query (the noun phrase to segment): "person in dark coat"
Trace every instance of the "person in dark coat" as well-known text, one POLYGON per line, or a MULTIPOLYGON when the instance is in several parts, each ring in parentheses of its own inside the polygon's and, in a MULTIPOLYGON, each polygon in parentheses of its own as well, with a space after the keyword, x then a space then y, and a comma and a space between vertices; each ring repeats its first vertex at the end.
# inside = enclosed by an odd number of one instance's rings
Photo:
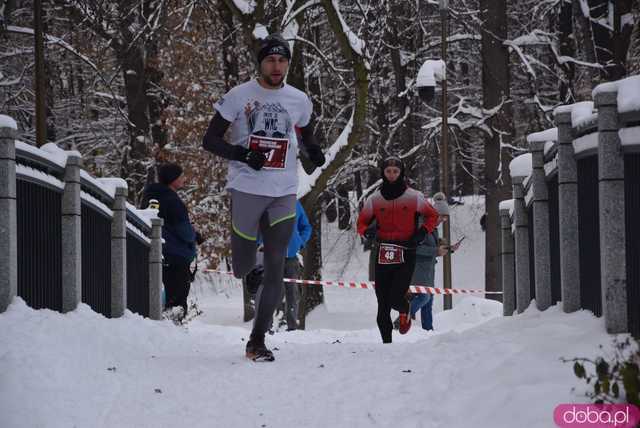
MULTIPOLYGON (((448 253, 452 253, 456 251, 460 244, 459 242, 449 247, 440 242, 437 227, 416 247, 416 262, 411 283, 417 285, 434 287, 435 281, 435 266, 437 262, 437 257, 442 257, 448 253)), ((433 318, 432 309, 434 296, 431 294, 415 294, 411 301, 410 314, 413 319, 418 311, 420 311, 421 325, 424 330, 433 330, 433 318)), ((437 225, 439 225, 444 221, 448 221, 449 215, 449 209, 446 197, 443 193, 436 193, 432 199, 432 205, 438 212, 439 216, 437 225)), ((399 328, 399 317, 394 323, 394 328, 399 328)))
POLYGON ((155 199, 159 204, 159 217, 163 219, 162 236, 164 240, 162 249, 163 255, 163 281, 166 299, 165 309, 170 309, 174 307, 181 307, 183 311, 182 318, 187 314, 187 298, 189 293, 192 276, 190 266, 196 255, 196 242, 200 241, 200 237, 191 224, 186 206, 177 193, 178 190, 184 186, 185 180, 182 168, 178 164, 168 163, 158 167, 158 183, 154 183, 147 186, 144 191, 143 206, 148 206, 150 200, 155 199))

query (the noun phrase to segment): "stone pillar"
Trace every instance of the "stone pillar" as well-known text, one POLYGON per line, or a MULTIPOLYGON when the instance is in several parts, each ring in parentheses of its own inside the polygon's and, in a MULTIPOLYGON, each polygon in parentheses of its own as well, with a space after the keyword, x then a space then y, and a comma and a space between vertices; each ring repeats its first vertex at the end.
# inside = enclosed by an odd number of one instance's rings
POLYGON ((532 141, 529 143, 532 156, 532 162, 533 212, 534 224, 528 227, 533 227, 534 245, 536 305, 539 310, 544 310, 551 306, 552 301, 551 284, 551 268, 549 218, 548 195, 548 191, 544 167, 544 150, 545 142, 532 141))
POLYGON ((152 225, 151 244, 149 259, 149 318, 156 320, 161 319, 162 311, 162 300, 161 296, 162 284, 162 231, 163 219, 159 218, 151 218, 152 225))
POLYGON ((512 177, 514 204, 515 242, 515 261, 516 283, 516 304, 518 313, 522 313, 529 305, 531 301, 529 265, 529 248, 528 217, 524 199, 524 191, 523 182, 525 177, 520 176, 512 177))
POLYGON ((500 208, 501 228, 501 262, 503 301, 503 316, 512 316, 515 309, 515 282, 514 259, 514 242, 511 225, 509 209, 500 208))
POLYGON ((601 92, 595 95, 595 104, 598 110, 598 132, 599 210, 601 278, 603 315, 607 332, 611 334, 628 332, 625 227, 624 157, 622 153, 618 130, 617 92, 601 92))
POLYGON ((82 299, 81 252, 81 193, 80 172, 82 160, 79 156, 71 155, 67 159, 64 176, 65 186, 62 199, 62 312, 74 311, 82 299))
POLYGON ((114 202, 112 207, 113 215, 111 229, 111 317, 115 318, 123 315, 127 307, 127 277, 126 236, 126 199, 128 191, 126 187, 117 187, 116 189, 114 202))
POLYGON ((4 312, 17 294, 17 229, 16 184, 15 145, 15 140, 18 128, 12 118, 0 115, 0 137, 0 214, 0 261, 0 313, 4 312))
POLYGON ((580 280, 580 257, 579 252, 578 205, 577 163, 574 155, 571 114, 570 110, 563 106, 564 110, 556 109, 555 116, 555 122, 558 129, 558 182, 559 216, 559 237, 561 284, 561 297, 563 310, 566 314, 579 310, 581 305, 580 280))

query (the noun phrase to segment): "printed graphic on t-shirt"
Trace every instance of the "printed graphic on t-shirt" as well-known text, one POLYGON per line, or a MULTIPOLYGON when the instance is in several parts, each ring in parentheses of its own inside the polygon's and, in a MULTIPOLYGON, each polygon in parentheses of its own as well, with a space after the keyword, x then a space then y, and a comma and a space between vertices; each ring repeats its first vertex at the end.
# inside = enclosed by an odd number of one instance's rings
POLYGON ((267 158, 263 168, 268 169, 285 169, 286 167, 287 149, 288 151, 289 140, 285 138, 270 138, 251 134, 249 144, 249 149, 255 151, 259 151, 265 154, 267 158))
POLYGON ((287 138, 292 127, 292 121, 288 112, 279 102, 273 103, 261 103, 256 101, 252 104, 247 104, 245 108, 245 112, 249 129, 249 134, 274 138, 287 138))

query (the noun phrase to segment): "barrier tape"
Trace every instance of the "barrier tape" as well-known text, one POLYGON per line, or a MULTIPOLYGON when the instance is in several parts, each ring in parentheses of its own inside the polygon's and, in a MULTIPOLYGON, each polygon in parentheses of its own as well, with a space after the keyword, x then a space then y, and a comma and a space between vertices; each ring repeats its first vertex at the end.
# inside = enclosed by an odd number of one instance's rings
MULTIPOLYGON (((474 289, 440 288, 416 285, 412 285, 408 288, 410 292, 416 294, 434 294, 438 295, 467 294, 504 294, 500 291, 487 291, 479 289, 474 289)), ((336 286, 344 288, 375 289, 375 281, 366 282, 330 281, 310 280, 302 280, 298 279, 284 278, 283 282, 295 283, 305 285, 321 285, 336 286)), ((234 272, 209 269, 205 269, 204 272, 208 272, 222 274, 233 275, 234 272)))

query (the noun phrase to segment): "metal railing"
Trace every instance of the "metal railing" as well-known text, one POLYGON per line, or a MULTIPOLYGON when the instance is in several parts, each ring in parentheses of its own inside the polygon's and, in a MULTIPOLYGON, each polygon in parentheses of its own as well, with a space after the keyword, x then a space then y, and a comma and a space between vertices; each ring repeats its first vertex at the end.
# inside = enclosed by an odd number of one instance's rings
POLYGON ((126 204, 126 183, 119 179, 97 179, 81 169, 82 157, 76 152, 66 152, 51 144, 37 148, 15 140, 16 130, 11 124, 11 119, 4 116, 0 122, 0 204, 3 214, 0 219, 0 312, 5 310, 17 294, 32 308, 46 308, 64 312, 75 309, 80 302, 86 303, 94 310, 108 317, 121 316, 127 307, 144 316, 159 319, 162 308, 158 297, 162 286, 161 265, 161 219, 157 218, 157 212, 140 211, 126 204))

